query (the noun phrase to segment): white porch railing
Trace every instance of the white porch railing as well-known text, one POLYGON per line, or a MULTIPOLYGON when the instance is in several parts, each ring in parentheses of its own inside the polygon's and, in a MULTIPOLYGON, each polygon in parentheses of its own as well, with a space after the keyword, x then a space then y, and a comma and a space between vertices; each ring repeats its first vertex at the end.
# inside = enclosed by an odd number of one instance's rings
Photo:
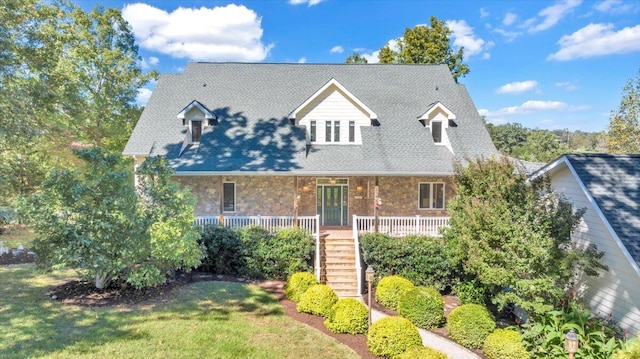
MULTIPOLYGON (((448 227, 449 223, 450 217, 424 217, 417 216, 413 217, 378 217, 378 232, 400 237, 410 235, 428 235, 436 237, 441 237, 440 232, 441 228, 448 227)), ((361 233, 374 233, 374 227, 375 217, 371 216, 361 216, 353 215, 352 228, 355 247, 355 253, 358 287, 358 293, 362 294, 363 284, 362 275, 363 271, 360 253, 360 245, 359 238, 361 233)))
MULTIPOLYGON (((241 228, 252 225, 256 225, 261 227, 272 233, 281 228, 287 228, 294 227, 294 216, 224 216, 224 227, 233 228, 241 228)), ((314 269, 317 280, 320 281, 320 229, 319 231, 320 215, 314 216, 298 216, 298 227, 303 229, 310 233, 314 238, 315 244, 315 260, 314 269)), ((199 227, 203 227, 207 225, 220 225, 220 220, 218 216, 199 216, 195 218, 194 224, 199 227)))
MULTIPOLYGON (((410 235, 428 235, 436 237, 441 237, 440 229, 449 226, 450 217, 425 217, 417 216, 413 217, 378 217, 378 232, 399 237, 410 235)), ((375 218, 372 216, 353 216, 354 237, 357 233, 370 233, 374 232, 374 224, 375 218)))

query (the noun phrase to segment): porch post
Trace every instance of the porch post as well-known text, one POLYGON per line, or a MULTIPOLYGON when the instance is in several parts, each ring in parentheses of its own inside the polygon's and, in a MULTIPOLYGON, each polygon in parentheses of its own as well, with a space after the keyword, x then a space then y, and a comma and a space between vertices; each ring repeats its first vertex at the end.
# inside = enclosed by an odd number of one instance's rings
POLYGON ((375 177, 374 196, 374 233, 378 233, 378 224, 379 220, 378 215, 378 211, 379 203, 378 205, 379 195, 379 183, 378 176, 375 177))
POLYGON ((298 190, 298 176, 294 176, 294 211, 293 224, 295 228, 298 228, 299 224, 298 223, 299 207, 299 203, 300 197, 298 190))
POLYGON ((224 210, 224 178, 220 176, 219 193, 219 224, 224 227, 224 214, 223 216, 224 210))

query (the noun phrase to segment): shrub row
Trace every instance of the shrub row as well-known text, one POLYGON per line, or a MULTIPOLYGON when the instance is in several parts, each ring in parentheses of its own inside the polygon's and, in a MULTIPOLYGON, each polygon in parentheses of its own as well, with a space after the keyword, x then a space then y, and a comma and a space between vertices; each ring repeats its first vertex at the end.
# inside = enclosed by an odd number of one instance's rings
POLYGON ((376 273, 382 276, 398 275, 408 279, 416 285, 434 287, 439 290, 443 290, 452 283, 452 270, 449 263, 443 239, 425 236, 408 236, 400 239, 379 233, 369 233, 362 235, 360 241, 365 262, 374 266, 376 273))
POLYGON ((214 273, 246 276, 250 278, 285 279, 293 273, 301 271, 310 271, 312 267, 313 240, 311 236, 301 229, 293 228, 280 229, 274 235, 259 226, 251 226, 240 229, 233 229, 217 226, 207 226, 201 233, 200 243, 206 248, 206 255, 200 269, 214 273))

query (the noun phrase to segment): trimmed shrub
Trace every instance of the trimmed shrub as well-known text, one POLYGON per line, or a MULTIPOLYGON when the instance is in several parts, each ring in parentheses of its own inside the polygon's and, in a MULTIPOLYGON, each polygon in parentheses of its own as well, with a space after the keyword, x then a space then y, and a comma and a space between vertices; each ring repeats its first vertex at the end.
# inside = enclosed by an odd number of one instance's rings
POLYGON ((493 333, 489 334, 486 339, 482 348, 485 356, 489 359, 529 359, 530 355, 526 350, 522 342, 522 337, 520 333, 513 330, 503 329, 496 329, 493 333))
POLYGON ((445 301, 437 289, 427 287, 416 287, 409 291, 400 298, 398 306, 398 310, 400 315, 408 319, 418 327, 427 329, 436 328, 441 326, 445 323, 444 310, 445 301))
POLYGON ((368 326, 368 308, 361 302, 353 298, 344 298, 338 300, 334 306, 332 307, 328 317, 324 322, 325 326, 332 332, 337 333, 361 334, 366 333, 368 326))
POLYGON ((413 346, 408 349, 403 353, 394 357, 394 359, 446 359, 448 358, 446 354, 430 347, 424 346, 413 346))
POLYGON ((444 243, 442 239, 426 236, 411 236, 403 237, 401 241, 388 235, 370 233, 363 234, 360 240, 365 262, 375 267, 376 273, 382 276, 398 275, 408 279, 416 285, 434 287, 439 290, 443 290, 452 283, 452 271, 444 243))
POLYGON ((207 226, 201 231, 199 243, 205 247, 205 257, 202 261, 200 268, 206 271, 221 274, 230 274, 232 275, 243 274, 246 263, 243 257, 243 246, 240 237, 237 232, 231 229, 220 226, 207 226))
POLYGON ((266 267, 271 263, 268 259, 269 253, 268 243, 274 242, 272 236, 267 230, 259 226, 253 225, 242 228, 238 231, 243 245, 243 257, 244 255, 246 265, 243 274, 250 278, 270 278, 270 269, 266 267))
POLYGON ((615 359, 640 359, 640 337, 635 337, 628 341, 624 347, 624 349, 618 349, 614 354, 612 358, 615 359))
POLYGON ((452 310, 447 319, 448 324, 449 336, 458 343, 469 348, 481 348, 487 336, 494 330, 496 325, 494 320, 486 307, 476 304, 464 304, 452 310))
POLYGON ((463 304, 477 304, 484 305, 487 297, 486 291, 482 284, 478 280, 474 280, 464 281, 459 282, 454 285, 453 291, 463 304))
POLYGON ((311 287, 301 295, 300 299, 297 305, 297 311, 300 312, 308 313, 324 317, 328 317, 333 306, 338 300, 337 294, 328 285, 318 284, 311 287))
POLYGON ((308 272, 297 272, 292 275, 286 285, 285 289, 285 293, 287 298, 295 302, 299 301, 302 294, 310 287, 314 285, 318 284, 316 277, 312 273, 308 272))
POLYGON ((413 346, 422 344, 422 339, 417 329, 407 318, 391 316, 380 319, 372 324, 367 335, 367 345, 371 353, 375 355, 389 357, 394 357, 404 352, 409 348, 413 346))
POLYGON ((415 287, 413 283, 403 277, 397 276, 389 276, 380 280, 376 288, 376 300, 382 305, 393 310, 397 310, 399 299, 406 293, 415 287))

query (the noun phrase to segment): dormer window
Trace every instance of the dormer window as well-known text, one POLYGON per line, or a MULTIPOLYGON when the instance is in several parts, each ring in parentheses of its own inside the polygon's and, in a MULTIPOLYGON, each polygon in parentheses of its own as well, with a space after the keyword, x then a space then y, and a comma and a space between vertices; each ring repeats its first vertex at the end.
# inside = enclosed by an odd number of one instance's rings
POLYGON ((442 141, 442 122, 440 121, 433 121, 431 124, 431 130, 432 136, 434 143, 441 143, 442 141))
POLYGON ((316 121, 310 121, 310 142, 316 142, 317 134, 317 125, 316 121))
POLYGON ((203 121, 201 120, 192 120, 191 123, 191 142, 194 143, 199 143, 202 135, 202 125, 203 121))

